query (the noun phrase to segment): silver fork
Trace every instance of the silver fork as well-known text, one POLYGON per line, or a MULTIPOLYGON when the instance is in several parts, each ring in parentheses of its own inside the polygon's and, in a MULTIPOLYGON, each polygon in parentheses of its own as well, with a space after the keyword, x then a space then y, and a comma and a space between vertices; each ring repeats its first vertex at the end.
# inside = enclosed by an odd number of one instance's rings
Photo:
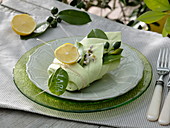
POLYGON ((158 119, 159 115, 161 102, 162 96, 162 92, 164 83, 163 78, 165 75, 169 73, 169 67, 168 69, 169 61, 169 56, 168 51, 169 53, 168 49, 160 49, 159 55, 157 61, 157 72, 159 76, 158 80, 156 82, 154 92, 152 98, 147 114, 147 119, 150 121, 156 121, 158 119))

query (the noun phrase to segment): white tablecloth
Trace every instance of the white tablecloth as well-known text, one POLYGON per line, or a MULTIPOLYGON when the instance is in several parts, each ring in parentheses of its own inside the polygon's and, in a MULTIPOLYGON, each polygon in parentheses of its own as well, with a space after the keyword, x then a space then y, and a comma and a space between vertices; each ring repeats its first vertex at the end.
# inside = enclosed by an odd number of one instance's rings
MULTIPOLYGON (((19 92, 14 83, 12 74, 13 68, 20 57, 27 51, 33 47, 41 43, 34 39, 26 40, 20 40, 19 36, 14 33, 11 28, 10 23, 13 16, 17 14, 17 12, 6 9, 0 7, 0 45, 0 108, 6 108, 22 110, 54 117, 73 120, 77 121, 86 122, 111 126, 128 127, 162 127, 156 122, 151 122, 147 121, 146 116, 147 109, 149 105, 153 92, 156 75, 154 76, 151 84, 147 91, 139 98, 132 102, 128 104, 118 108, 110 110, 100 112, 88 113, 73 113, 63 112, 46 108, 35 103, 31 101, 19 92)), ((123 35, 122 38, 123 42, 128 44, 137 49, 145 55, 151 64, 153 69, 154 74, 156 74, 155 68, 156 64, 156 61, 159 49, 165 47, 170 47, 170 39, 166 37, 164 38, 159 34, 131 28, 103 18, 91 15, 93 22, 89 24, 82 26, 75 26, 62 23, 62 27, 60 26, 55 29, 52 29, 39 38, 45 41, 48 41, 53 39, 71 36, 84 36, 89 33, 92 28, 97 28, 101 29, 105 31, 121 31, 123 35)), ((30 9, 33 7, 28 5, 26 10, 24 7, 19 7, 20 3, 19 2, 17 10, 20 11, 26 12, 32 15, 39 21, 45 19, 49 14, 48 9, 55 5, 61 9, 71 8, 58 2, 54 1, 47 0, 46 4, 36 5, 36 0, 35 3, 36 9, 30 9), (43 5, 43 7, 40 6, 43 5)), ((8 2, 11 0, 7 0, 2 4, 11 7, 16 7, 12 4, 16 2, 8 2)))

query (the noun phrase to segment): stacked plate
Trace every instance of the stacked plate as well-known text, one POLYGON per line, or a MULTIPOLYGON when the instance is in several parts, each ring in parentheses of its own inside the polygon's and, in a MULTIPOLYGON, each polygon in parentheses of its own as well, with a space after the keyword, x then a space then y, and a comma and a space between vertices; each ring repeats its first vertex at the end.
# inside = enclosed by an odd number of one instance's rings
POLYGON ((48 89, 47 80, 48 82, 48 77, 47 70, 48 66, 53 62, 54 56, 53 51, 58 47, 64 43, 69 42, 74 42, 82 39, 82 37, 74 37, 70 38, 58 39, 39 46, 32 49, 25 54, 23 56, 18 62, 15 67, 14 72, 14 80, 19 90, 26 96, 30 99, 44 106, 54 109, 71 112, 92 112, 110 109, 118 107, 126 104, 134 100, 140 96, 148 87, 150 83, 152 75, 151 67, 149 63, 145 57, 139 52, 133 48, 125 44, 121 46, 124 49, 122 54, 123 58, 122 59, 119 67, 115 70, 108 73, 101 79, 93 83, 88 87, 79 91, 73 92, 66 91, 63 95, 58 96, 51 93, 48 89), (22 71, 17 68, 19 66, 22 71), (21 79, 22 76, 25 79, 21 79), (24 75, 21 76, 22 72, 24 75))

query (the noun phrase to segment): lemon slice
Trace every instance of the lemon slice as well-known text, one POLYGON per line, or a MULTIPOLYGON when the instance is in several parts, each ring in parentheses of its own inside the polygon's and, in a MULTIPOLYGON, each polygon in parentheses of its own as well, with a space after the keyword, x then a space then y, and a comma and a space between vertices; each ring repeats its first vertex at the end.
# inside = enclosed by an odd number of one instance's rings
POLYGON ((20 15, 15 15, 12 20, 11 23, 12 29, 18 34, 24 36, 31 34, 35 29, 36 27, 36 23, 35 21, 30 15, 26 14, 18 14, 20 15))
POLYGON ((60 61, 63 63, 67 64, 71 64, 76 63, 79 57, 79 53, 77 47, 76 48, 73 44, 69 43, 66 43, 57 48, 54 52, 55 57, 60 61))

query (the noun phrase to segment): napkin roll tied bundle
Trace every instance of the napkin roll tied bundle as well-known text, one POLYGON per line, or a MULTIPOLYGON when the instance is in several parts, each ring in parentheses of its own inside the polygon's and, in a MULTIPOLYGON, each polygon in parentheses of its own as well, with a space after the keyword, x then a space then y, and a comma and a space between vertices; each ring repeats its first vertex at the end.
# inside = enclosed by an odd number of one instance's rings
POLYGON ((64 64, 57 59, 56 58, 54 59, 52 64, 48 67, 48 71, 47 71, 49 75, 54 72, 59 68, 61 67, 67 72, 69 77, 69 81, 66 89, 70 91, 74 91, 82 89, 89 86, 90 84, 91 83, 102 78, 105 74, 117 68, 119 68, 118 67, 120 63, 120 59, 116 60, 113 62, 107 64, 103 64, 103 58, 104 48, 104 44, 108 41, 111 47, 115 42, 120 41, 121 41, 121 33, 119 32, 106 32, 108 39, 109 40, 97 38, 88 38, 86 37, 82 40, 80 42, 83 46, 85 51, 89 49, 92 45, 93 49, 93 55, 95 56, 95 60, 90 62, 90 63, 83 67, 78 63, 72 64, 64 64))

